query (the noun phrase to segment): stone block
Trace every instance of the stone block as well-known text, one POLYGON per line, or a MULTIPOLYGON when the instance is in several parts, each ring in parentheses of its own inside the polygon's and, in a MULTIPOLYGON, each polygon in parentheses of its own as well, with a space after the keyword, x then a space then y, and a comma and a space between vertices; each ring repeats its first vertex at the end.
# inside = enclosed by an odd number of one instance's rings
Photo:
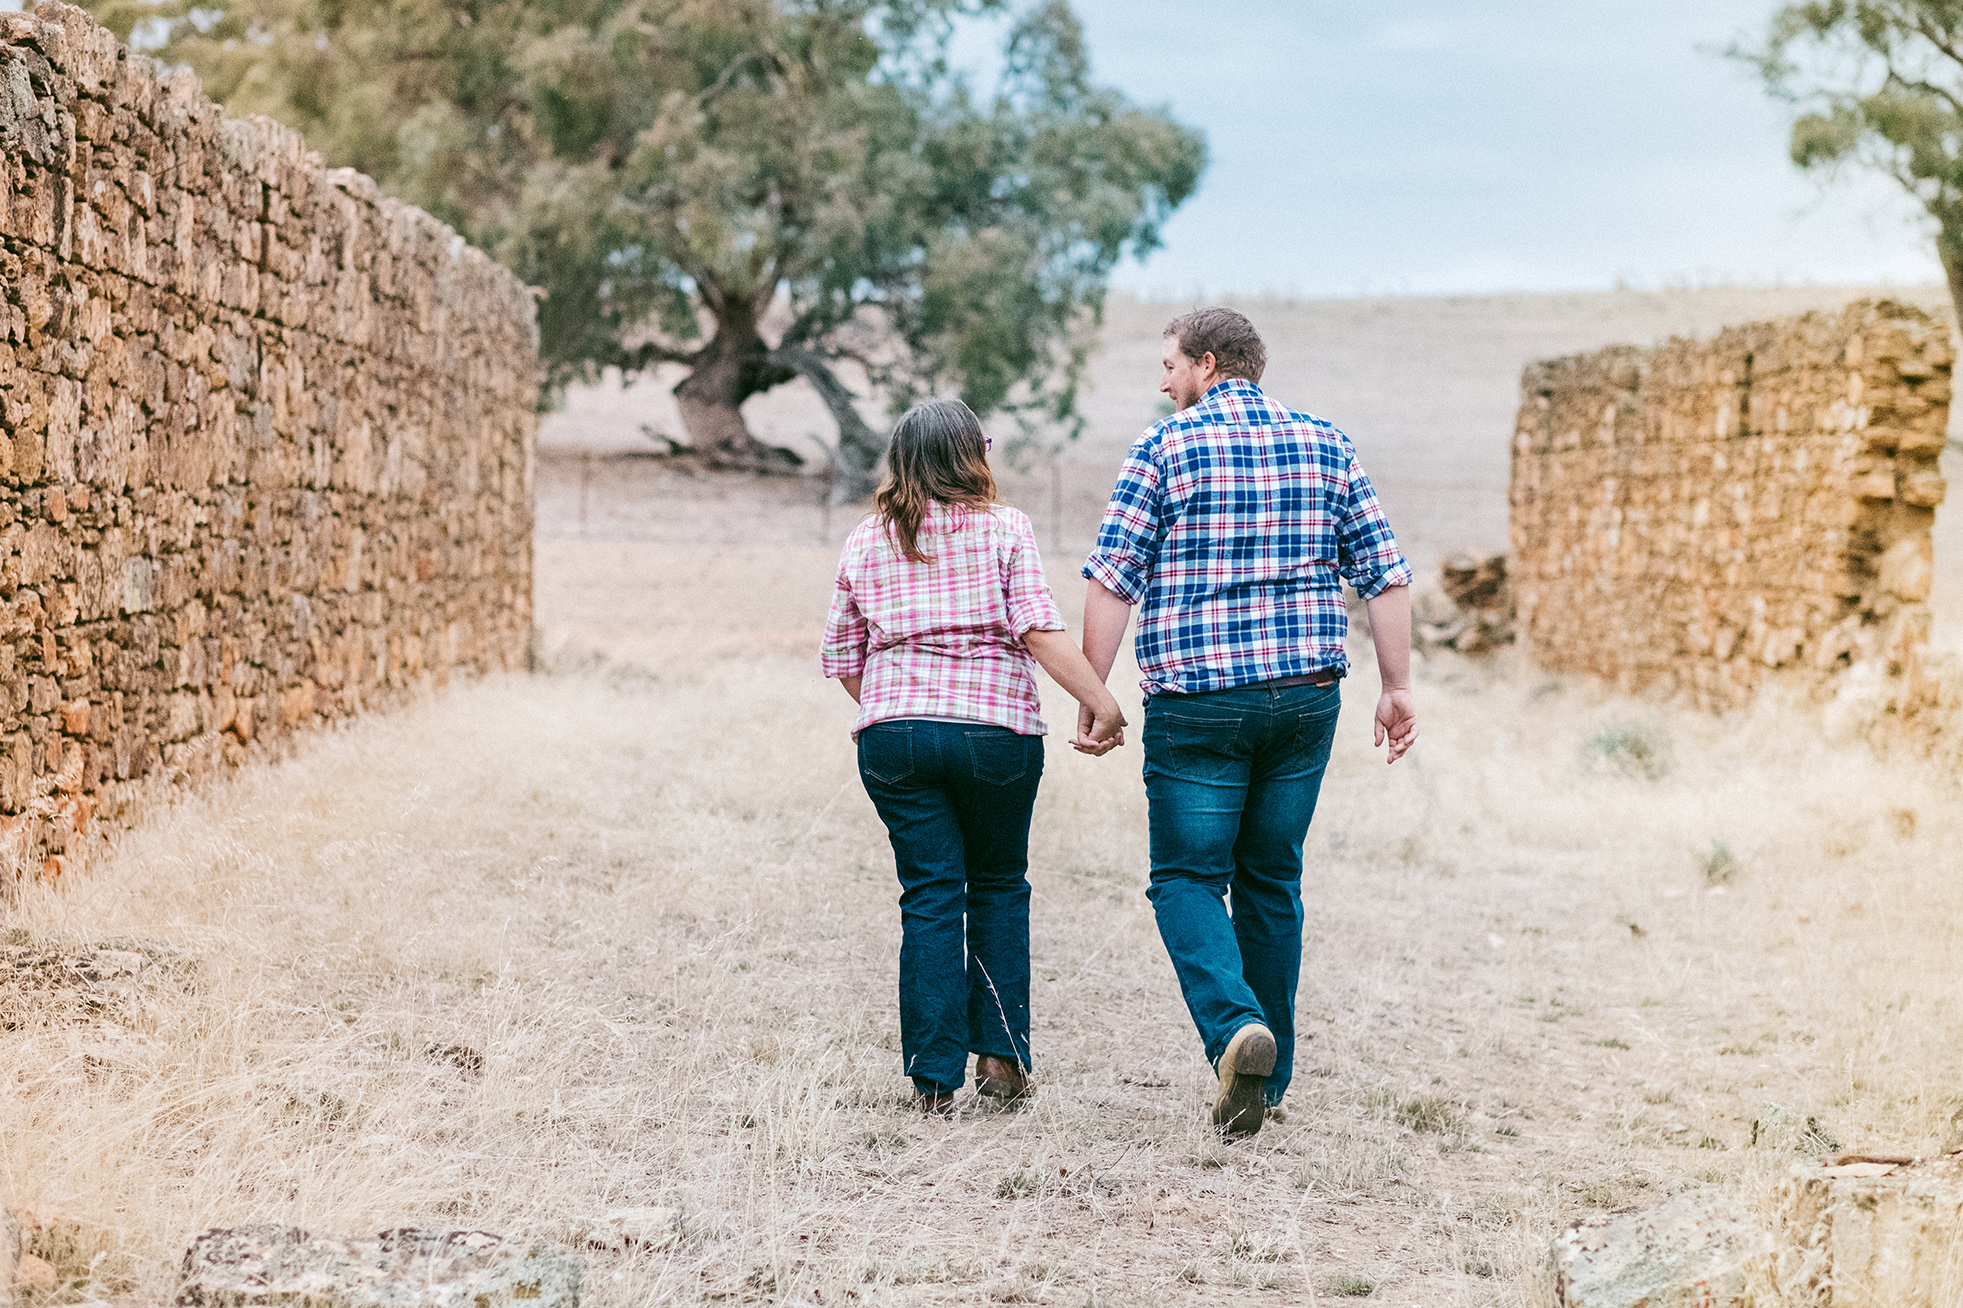
POLYGON ((581 1283, 581 1265, 570 1255, 540 1243, 509 1239, 487 1232, 398 1229, 367 1239, 343 1239, 271 1224, 212 1230, 196 1237, 186 1254, 174 1305, 183 1308, 441 1308, 578 1308, 581 1283))
POLYGON ((1772 1227, 1778 1244, 1771 1277, 1783 1308, 1943 1308, 1963 1302, 1963 1152, 1926 1160, 1899 1156, 1842 1155, 1830 1161, 1799 1164, 1780 1193, 1772 1227))
POLYGON ((1748 1308, 1750 1278, 1755 1262, 1761 1262, 1772 1248, 1769 1235, 1757 1224, 1738 1214, 1724 1197, 1694 1191, 1648 1209, 1599 1214, 1573 1224, 1554 1241, 1544 1269, 1546 1290, 1558 1308, 1748 1308))

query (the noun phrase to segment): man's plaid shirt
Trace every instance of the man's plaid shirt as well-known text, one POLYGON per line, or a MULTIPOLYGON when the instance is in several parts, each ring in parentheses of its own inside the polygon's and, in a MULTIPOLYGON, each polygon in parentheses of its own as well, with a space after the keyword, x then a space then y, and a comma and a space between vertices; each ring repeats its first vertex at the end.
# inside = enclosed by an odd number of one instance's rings
POLYGON ((1346 435, 1327 421, 1282 407, 1245 379, 1228 379, 1213 386, 1197 404, 1158 423, 1132 445, 1083 574, 1139 608, 1136 648, 1145 694, 1221 690, 1330 669, 1346 670, 1347 609, 1340 582, 1346 579, 1366 599, 1414 579, 1346 435))

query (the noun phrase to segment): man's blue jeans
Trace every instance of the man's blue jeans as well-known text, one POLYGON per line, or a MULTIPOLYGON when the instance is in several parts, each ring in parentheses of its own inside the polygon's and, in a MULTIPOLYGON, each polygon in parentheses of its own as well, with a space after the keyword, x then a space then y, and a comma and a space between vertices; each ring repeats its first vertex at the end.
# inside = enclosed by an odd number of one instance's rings
POLYGON ((860 731, 857 756, 864 786, 888 830, 901 886, 900 1005, 903 1067, 922 1093, 953 1092, 964 1083, 969 1053, 997 1056, 1025 1069, 1030 1067, 1028 830, 1043 767, 1043 739, 988 725, 913 719, 876 723, 860 731))
POLYGON ((1302 849, 1331 749, 1340 702, 1340 682, 1326 687, 1249 688, 1188 695, 1155 695, 1147 701, 1143 736, 1152 870, 1148 898, 1209 1061, 1216 1064, 1235 1032, 1252 1021, 1267 1024, 1277 1040, 1277 1063, 1265 1089, 1268 1103, 1278 1104, 1293 1074, 1294 1016, 1302 946, 1302 849))

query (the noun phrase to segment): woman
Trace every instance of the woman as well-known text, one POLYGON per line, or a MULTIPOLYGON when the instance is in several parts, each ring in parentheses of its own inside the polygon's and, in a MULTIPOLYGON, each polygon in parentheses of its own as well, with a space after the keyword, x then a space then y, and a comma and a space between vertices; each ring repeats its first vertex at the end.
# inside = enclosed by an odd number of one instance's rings
POLYGON ((825 675, 838 678, 861 707, 853 727, 862 782, 889 832, 903 893, 900 992, 903 1060, 921 1109, 945 1115, 975 1053, 977 1091, 993 1098, 1019 1099, 1030 1093, 1027 838, 1042 766, 1044 732, 1031 658, 1093 714, 1090 742, 1105 742, 1125 726, 1117 703, 1069 637, 1043 575, 1030 523, 1023 512, 994 503, 996 487, 985 456, 989 445, 974 414, 958 400, 918 404, 900 419, 891 437, 888 478, 876 495, 874 514, 852 532, 844 547, 822 656, 825 675))

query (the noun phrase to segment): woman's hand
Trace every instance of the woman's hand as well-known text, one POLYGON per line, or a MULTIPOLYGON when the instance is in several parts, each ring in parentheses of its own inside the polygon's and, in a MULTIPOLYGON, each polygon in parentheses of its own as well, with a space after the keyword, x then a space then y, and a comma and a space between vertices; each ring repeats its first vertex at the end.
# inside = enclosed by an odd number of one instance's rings
POLYGON ((1115 698, 1064 630, 1030 630, 1023 635, 1024 644, 1049 675, 1080 704, 1078 731, 1071 743, 1079 752, 1099 756, 1123 744, 1123 729, 1126 723, 1115 698))

